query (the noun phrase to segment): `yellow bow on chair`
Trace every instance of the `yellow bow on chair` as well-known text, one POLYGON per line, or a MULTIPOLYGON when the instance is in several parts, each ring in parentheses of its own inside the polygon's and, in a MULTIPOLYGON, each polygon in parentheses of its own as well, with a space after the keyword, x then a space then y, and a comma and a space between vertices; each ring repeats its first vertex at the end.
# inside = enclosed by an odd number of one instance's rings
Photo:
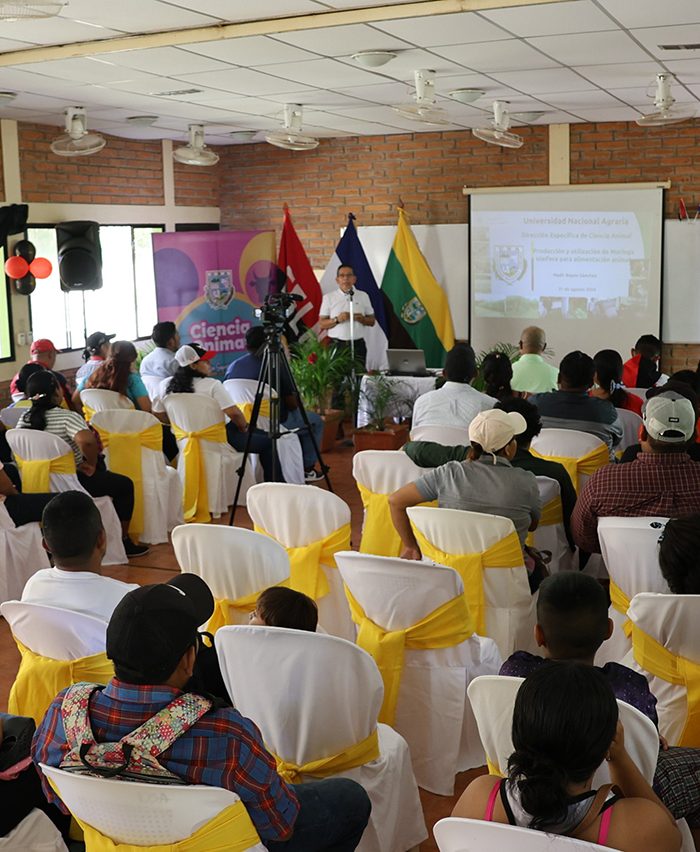
POLYGON ((380 756, 378 737, 378 732, 376 728, 369 736, 360 742, 346 748, 338 754, 316 760, 302 765, 298 765, 284 760, 272 752, 277 762, 277 773, 288 783, 300 783, 303 775, 309 775, 315 778, 325 778, 345 772, 375 760, 380 756))
POLYGON ((474 632, 474 621, 463 595, 453 598, 427 615, 417 623, 403 630, 388 631, 371 620, 346 585, 345 590, 353 620, 359 627, 356 643, 373 657, 382 676, 384 684, 384 699, 379 716, 379 722, 393 725, 404 663, 404 650, 435 649, 457 646, 471 637, 474 632))
MULTIPOLYGON (((563 511, 560 496, 557 495, 551 500, 543 506, 538 526, 539 527, 555 525, 563 523, 563 511)), ((534 546, 534 532, 528 532, 526 539, 526 544, 530 546, 534 546)))
POLYGON ((20 470, 23 492, 28 493, 47 493, 51 491, 50 484, 50 474, 76 474, 75 456, 72 451, 52 459, 24 459, 15 453, 14 457, 20 470))
POLYGON ((127 476, 134 483, 134 507, 128 531, 138 540, 144 529, 144 500, 143 491, 142 448, 162 452, 162 427, 158 424, 154 424, 141 432, 129 432, 125 433, 111 432, 97 427, 97 431, 105 448, 110 448, 109 467, 111 471, 127 476))
POLYGON ((579 476, 592 474, 601 467, 611 462, 608 448, 604 444, 595 448, 582 457, 543 455, 531 446, 530 451, 532 455, 546 460, 560 463, 568 472, 573 485, 578 494, 579 488, 579 476))
MULTIPOLYGON (((236 405, 242 413, 248 423, 250 423, 253 407, 253 402, 244 402, 242 403, 236 403, 236 405)), ((270 417, 270 404, 269 399, 262 399, 260 404, 259 413, 259 417, 270 417)))
POLYGON ((524 557, 517 533, 513 531, 507 536, 482 552, 463 554, 454 554, 443 552, 433 545, 416 527, 412 525, 417 542, 423 555, 434 562, 456 569, 463 581, 464 593, 469 612, 473 615, 475 626, 474 632, 486 637, 485 598, 483 580, 483 570, 487 568, 515 568, 524 566, 524 557))
POLYGON ((628 638, 632 635, 633 624, 627 616, 627 612, 631 602, 623 590, 610 578, 609 588, 610 598, 612 606, 625 617, 622 629, 628 638))
MULTIPOLYGON (((391 557, 400 557, 403 547, 401 540, 393 524, 391 517, 389 502, 390 494, 373 492, 360 483, 356 482, 362 501, 365 512, 359 552, 391 557)), ((432 501, 428 503, 421 503, 420 506, 437 506, 437 501, 432 501)))
POLYGON ((172 431, 177 441, 183 440, 187 441, 183 455, 185 470, 185 478, 183 494, 183 513, 185 522, 210 523, 210 516, 206 471, 200 442, 223 443, 227 442, 225 426, 223 422, 214 424, 204 429, 190 432, 184 430, 175 423, 171 422, 172 431))

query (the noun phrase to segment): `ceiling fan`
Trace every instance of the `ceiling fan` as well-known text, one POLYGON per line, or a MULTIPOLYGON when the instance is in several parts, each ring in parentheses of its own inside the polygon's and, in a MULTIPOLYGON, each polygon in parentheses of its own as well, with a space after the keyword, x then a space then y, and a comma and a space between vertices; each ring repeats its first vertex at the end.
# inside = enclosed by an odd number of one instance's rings
POLYGON ((98 152, 104 148, 107 140, 100 134, 87 131, 87 114, 85 109, 81 107, 70 107, 65 110, 65 132, 52 141, 50 146, 52 153, 66 157, 87 156, 98 152))
POLYGON ((441 107, 435 105, 436 98, 435 93, 435 70, 422 69, 414 71, 415 92, 413 102, 396 105, 392 108, 403 117, 421 123, 439 126, 451 124, 447 114, 441 107))
POLYGON ((656 77, 656 92, 654 101, 657 111, 643 115, 635 121, 639 126, 663 126, 682 122, 694 117, 694 110, 687 108, 674 109, 675 100, 670 92, 670 80, 672 75, 665 73, 658 73, 656 77))
POLYGON ((193 124, 189 126, 189 140, 187 145, 177 148, 173 150, 173 158, 181 164, 204 167, 208 166, 212 166, 219 162, 219 155, 209 149, 206 145, 204 139, 204 125, 200 124, 193 124))
POLYGON ((296 104, 286 104, 284 108, 284 127, 266 134, 264 139, 271 145, 291 151, 305 151, 315 149, 319 144, 319 139, 302 134, 303 106, 296 104))
POLYGON ((503 147, 516 149, 521 147, 525 140, 520 136, 509 131, 510 119, 506 102, 495 100, 493 104, 494 117, 491 122, 491 127, 483 127, 475 128, 471 131, 475 137, 485 142, 503 147))

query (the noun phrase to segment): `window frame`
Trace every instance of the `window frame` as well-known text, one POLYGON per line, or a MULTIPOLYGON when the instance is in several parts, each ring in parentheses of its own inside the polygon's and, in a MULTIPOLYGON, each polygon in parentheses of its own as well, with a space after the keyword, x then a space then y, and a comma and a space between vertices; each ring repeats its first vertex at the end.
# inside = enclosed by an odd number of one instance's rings
MULTIPOLYGON (((5 274, 3 261, 3 268, 2 272, 5 282, 5 288, 8 318, 8 329, 10 349, 10 354, 6 357, 0 358, 0 364, 5 363, 14 362, 16 358, 14 322, 12 303, 13 292, 10 278, 5 274)), ((6 239, 0 246, 3 251, 3 255, 6 261, 9 256, 8 240, 6 239)))

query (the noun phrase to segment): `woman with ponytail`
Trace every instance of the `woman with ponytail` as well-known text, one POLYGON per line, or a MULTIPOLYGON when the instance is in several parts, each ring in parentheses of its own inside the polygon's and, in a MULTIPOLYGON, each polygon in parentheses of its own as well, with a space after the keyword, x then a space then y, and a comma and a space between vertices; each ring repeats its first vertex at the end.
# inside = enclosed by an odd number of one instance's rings
POLYGON ((681 839, 673 818, 645 780, 625 749, 623 728, 618 719, 618 708, 612 688, 602 671, 582 662, 550 662, 537 669, 525 679, 518 692, 513 713, 512 736, 514 750, 508 761, 508 776, 504 779, 491 775, 481 776, 471 783, 454 808, 452 816, 493 821, 576 838, 625 852, 638 852, 641 848, 661 852, 679 852, 681 839), (608 761, 611 780, 618 790, 607 785, 596 791, 592 788, 593 776, 604 759, 608 761))
POLYGON ((597 352, 593 359, 595 371, 594 384, 589 395, 610 401, 617 408, 630 410, 641 416, 643 402, 641 398, 626 391, 622 383, 623 364, 621 355, 616 350, 607 349, 597 352))
POLYGON ((130 341, 116 341, 111 344, 109 357, 88 376, 79 381, 73 403, 80 404, 80 392, 85 388, 93 388, 114 391, 130 399, 136 409, 151 413, 151 402, 146 388, 140 376, 135 367, 137 352, 135 346, 130 341))
POLYGON ((484 383, 483 393, 500 401, 511 398, 514 394, 511 388, 511 381, 513 377, 513 371, 511 362, 507 355, 501 352, 494 351, 487 354, 483 359, 480 370, 484 383))

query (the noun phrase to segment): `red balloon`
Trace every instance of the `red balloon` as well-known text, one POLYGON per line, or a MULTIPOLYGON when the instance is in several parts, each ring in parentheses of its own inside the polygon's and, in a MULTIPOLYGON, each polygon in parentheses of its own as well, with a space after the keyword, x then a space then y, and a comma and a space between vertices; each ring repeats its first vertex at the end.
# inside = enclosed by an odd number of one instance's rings
POLYGON ((23 278, 29 273, 29 265, 25 259, 19 256, 13 256, 8 258, 5 264, 5 272, 11 279, 18 280, 23 278))
POLYGON ((29 266, 29 270, 34 277, 40 279, 48 278, 52 272, 52 263, 46 258, 36 257, 29 266))

